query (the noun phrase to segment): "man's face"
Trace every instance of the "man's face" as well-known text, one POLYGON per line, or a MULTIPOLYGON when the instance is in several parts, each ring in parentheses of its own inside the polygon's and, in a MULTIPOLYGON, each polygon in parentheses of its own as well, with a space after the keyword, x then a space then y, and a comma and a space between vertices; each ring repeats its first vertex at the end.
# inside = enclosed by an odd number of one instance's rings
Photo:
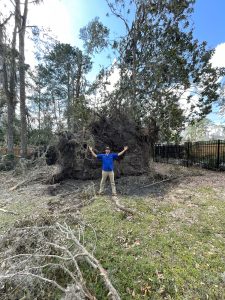
POLYGON ((105 151, 106 154, 109 154, 110 153, 110 149, 108 148, 106 148, 105 151))

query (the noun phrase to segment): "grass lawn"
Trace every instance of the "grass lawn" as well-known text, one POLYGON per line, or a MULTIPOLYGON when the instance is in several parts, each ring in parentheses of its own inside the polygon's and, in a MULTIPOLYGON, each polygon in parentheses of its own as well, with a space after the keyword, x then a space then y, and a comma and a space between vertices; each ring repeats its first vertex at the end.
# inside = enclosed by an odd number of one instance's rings
MULTIPOLYGON (((138 198, 124 197, 119 200, 128 207, 141 211, 141 216, 130 217, 119 211, 115 210, 108 197, 100 197, 92 204, 82 209, 85 220, 95 228, 97 236, 97 246, 95 254, 107 271, 113 284, 118 290, 122 299, 183 299, 217 299, 225 299, 225 201, 218 200, 212 188, 198 187, 193 195, 177 201, 162 201, 152 198, 138 198)), ((108 299, 97 275, 87 271, 86 275, 90 288, 96 291, 96 282, 98 283, 96 299, 108 299)), ((87 245, 95 239, 92 231, 87 231, 85 238, 87 245)))
MULTIPOLYGON (((225 300, 225 173, 207 172, 184 178, 176 183, 169 183, 164 190, 157 186, 159 193, 151 194, 145 197, 133 196, 126 196, 120 197, 120 203, 140 213, 133 216, 129 216, 116 209, 109 196, 97 197, 95 201, 80 210, 85 222, 91 225, 86 227, 84 238, 84 245, 91 251, 96 242, 94 255, 107 271, 111 282, 118 291, 122 300, 133 299, 146 299, 214 300, 225 300)), ((42 217, 51 219, 54 214, 48 210, 48 202, 55 200, 54 196, 49 196, 41 185, 33 185, 10 192, 10 187, 16 183, 5 181, 4 185, 0 186, 0 207, 18 214, 0 213, 0 235, 22 219, 26 218, 38 221, 42 217)), ((84 264, 81 267, 90 290, 98 300, 108 299, 107 292, 101 281, 100 274, 84 264)), ((63 223, 67 219, 65 214, 61 219, 57 220, 63 223)), ((60 218, 56 210, 56 217, 60 218)))

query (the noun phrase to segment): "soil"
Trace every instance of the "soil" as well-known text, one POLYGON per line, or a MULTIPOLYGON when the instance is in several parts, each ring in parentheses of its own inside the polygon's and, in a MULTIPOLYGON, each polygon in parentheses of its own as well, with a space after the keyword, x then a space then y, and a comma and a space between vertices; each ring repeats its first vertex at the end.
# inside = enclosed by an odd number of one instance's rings
MULTIPOLYGON (((202 187, 206 188, 209 187, 213 189, 221 200, 225 200, 225 173, 205 170, 194 168, 189 168, 157 163, 154 166, 156 176, 150 177, 145 175, 135 176, 126 176, 116 179, 116 184, 118 195, 122 197, 130 196, 139 197, 153 197, 157 200, 162 201, 174 201, 180 199, 187 198, 191 196, 196 188, 200 189, 202 187)), ((43 203, 43 209, 51 210, 55 200, 61 208, 67 202, 67 207, 72 200, 72 205, 79 205, 82 197, 80 195, 89 188, 92 187, 91 193, 97 192, 99 187, 100 179, 94 180, 81 180, 67 179, 59 183, 52 185, 45 184, 45 180, 38 176, 36 181, 33 174, 34 179, 30 180, 31 176, 29 172, 26 176, 22 175, 17 176, 13 176, 11 172, 0 172, 0 208, 6 209, 12 205, 26 202, 28 203, 43 203), (19 183, 23 183, 12 191, 11 189, 19 183)), ((107 181, 106 186, 105 195, 110 196, 111 194, 110 185, 107 181)), ((48 166, 48 172, 49 174, 54 172, 53 166, 48 166)), ((44 173, 41 168, 35 172, 44 173)))

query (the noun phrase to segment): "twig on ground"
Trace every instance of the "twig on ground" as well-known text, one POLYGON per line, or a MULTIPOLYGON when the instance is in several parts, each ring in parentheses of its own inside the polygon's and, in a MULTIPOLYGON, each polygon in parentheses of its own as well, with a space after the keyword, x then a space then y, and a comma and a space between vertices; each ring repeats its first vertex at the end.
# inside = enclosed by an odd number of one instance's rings
POLYGON ((9 191, 13 191, 22 186, 26 183, 28 183, 32 180, 30 179, 26 179, 18 183, 14 186, 9 189, 9 191))
POLYGON ((117 196, 112 196, 112 199, 118 209, 120 209, 120 210, 125 212, 126 213, 132 214, 132 215, 136 214, 140 214, 138 212, 124 206, 120 204, 119 200, 117 196))
POLYGON ((35 277, 42 280, 52 284, 54 285, 63 292, 65 293, 66 291, 64 288, 55 281, 53 280, 51 280, 42 276, 27 272, 16 272, 18 273, 14 273, 5 275, 0 275, 0 279, 4 279, 11 278, 17 276, 28 276, 35 277))
POLYGON ((4 209, 0 208, 0 211, 5 213, 14 214, 12 215, 17 215, 19 214, 13 211, 11 211, 4 209))
POLYGON ((159 184, 165 182, 177 179, 179 177, 174 177, 172 178, 168 178, 161 181, 156 182, 146 185, 138 187, 141 189, 141 188, 145 188, 159 184))

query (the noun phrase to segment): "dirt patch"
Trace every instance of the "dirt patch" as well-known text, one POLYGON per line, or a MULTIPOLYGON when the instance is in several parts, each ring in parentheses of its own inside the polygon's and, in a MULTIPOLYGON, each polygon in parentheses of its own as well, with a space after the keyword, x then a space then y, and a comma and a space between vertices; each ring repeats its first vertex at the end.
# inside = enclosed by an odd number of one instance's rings
MULTIPOLYGON (((46 212, 55 213, 59 211, 66 213, 77 209, 86 203, 86 199, 92 199, 93 195, 99 190, 100 179, 91 181, 87 180, 85 181, 81 180, 67 179, 58 184, 50 185, 45 184, 47 177, 55 171, 55 167, 51 166, 45 166, 38 169, 28 170, 26 174, 16 176, 11 172, 1 172, 0 175, 1 184, 0 189, 0 208, 12 211, 19 213, 19 218, 27 214, 48 211, 46 212), (18 189, 14 187, 18 185, 18 189)), ((157 201, 168 203, 183 203, 187 209, 194 208, 198 203, 198 199, 202 198, 202 193, 207 192, 206 197, 212 197, 224 201, 225 199, 225 173, 204 170, 193 168, 187 168, 163 164, 154 164, 155 176, 153 177, 144 175, 136 176, 126 176, 116 179, 117 193, 123 197, 131 196, 148 198, 157 201)), ((6 216, 2 211, 0 213, 6 220, 0 225, 4 227, 4 222, 8 222, 12 217, 12 221, 16 220, 16 216, 6 216)), ((107 181, 105 195, 111 195, 110 183, 107 181)), ((180 215, 184 212, 174 210, 175 215, 180 215)))

